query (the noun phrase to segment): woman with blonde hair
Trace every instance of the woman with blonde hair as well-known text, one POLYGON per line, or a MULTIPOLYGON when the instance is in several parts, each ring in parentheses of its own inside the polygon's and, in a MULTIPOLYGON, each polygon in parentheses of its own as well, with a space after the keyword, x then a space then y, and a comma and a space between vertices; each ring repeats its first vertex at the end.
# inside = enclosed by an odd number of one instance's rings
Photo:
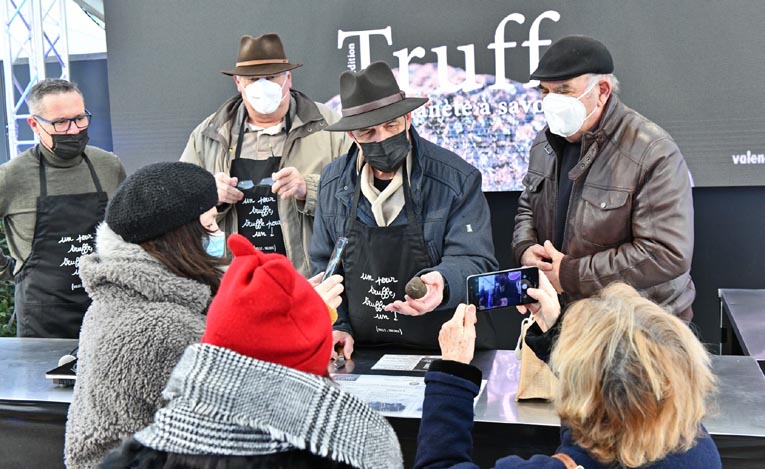
MULTIPOLYGON (((527 461, 515 455, 497 460, 496 468, 604 468, 623 467, 678 468, 721 468, 718 449, 700 422, 706 413, 706 398, 716 388, 708 353, 684 322, 643 297, 634 288, 622 283, 611 284, 594 297, 574 302, 559 321, 560 309, 555 291, 544 275, 540 275, 540 289, 529 289, 529 294, 539 302, 529 307, 535 319, 536 335, 529 344, 541 357, 550 353, 543 349, 553 343, 550 366, 560 379, 554 404, 562 422, 561 445, 553 456, 535 455, 527 461)), ((415 468, 471 467, 473 399, 479 391, 481 371, 469 365, 473 357, 476 315, 474 306, 460 305, 453 318, 442 326, 439 338, 443 359, 432 364, 426 378, 427 384, 415 468)))

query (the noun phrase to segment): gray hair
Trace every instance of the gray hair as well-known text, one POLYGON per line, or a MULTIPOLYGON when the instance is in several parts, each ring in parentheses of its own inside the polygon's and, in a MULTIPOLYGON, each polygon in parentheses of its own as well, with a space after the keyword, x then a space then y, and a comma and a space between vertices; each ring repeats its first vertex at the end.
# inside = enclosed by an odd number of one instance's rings
POLYGON ((41 103, 44 97, 48 95, 75 92, 83 96, 76 83, 57 78, 47 78, 35 83, 26 99, 29 110, 31 114, 40 114, 44 111, 41 107, 41 103))
POLYGON ((612 90, 612 94, 619 94, 620 90, 620 83, 616 76, 612 73, 610 74, 589 74, 589 84, 602 80, 606 80, 611 84, 612 90))

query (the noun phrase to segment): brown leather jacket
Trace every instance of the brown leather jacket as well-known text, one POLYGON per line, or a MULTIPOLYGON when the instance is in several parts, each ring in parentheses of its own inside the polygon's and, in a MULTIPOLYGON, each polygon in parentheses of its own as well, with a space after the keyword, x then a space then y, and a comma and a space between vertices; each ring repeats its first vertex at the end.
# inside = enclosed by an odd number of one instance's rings
MULTIPOLYGON (((607 103, 598 129, 585 135, 582 140, 582 157, 569 175, 573 183, 561 250, 566 255, 560 267, 560 282, 568 301, 588 297, 614 281, 623 281, 633 286, 649 298, 688 321, 693 316, 690 307, 695 297, 695 288, 690 276, 693 247, 693 209, 690 176, 682 154, 667 132, 621 102, 615 94, 607 103)), ((566 141, 546 130, 537 136, 530 152, 528 172, 523 181, 524 191, 520 197, 513 237, 513 253, 517 262, 529 246, 553 239, 558 188, 557 165, 566 141)))

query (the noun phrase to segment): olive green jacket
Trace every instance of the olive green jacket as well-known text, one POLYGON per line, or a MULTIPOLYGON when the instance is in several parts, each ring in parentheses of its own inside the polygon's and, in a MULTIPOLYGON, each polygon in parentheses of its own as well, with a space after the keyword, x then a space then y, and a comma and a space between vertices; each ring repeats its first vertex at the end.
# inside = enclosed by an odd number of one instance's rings
MULTIPOLYGON (((347 152, 351 142, 346 133, 323 131, 326 127, 338 121, 341 117, 325 105, 312 101, 299 91, 291 90, 290 117, 291 123, 281 160, 280 167, 295 167, 305 179, 307 191, 305 202, 292 197, 278 199, 278 208, 287 256, 298 271, 305 275, 310 273, 307 251, 313 231, 313 224, 320 174, 325 165, 347 152)), ((219 110, 207 118, 193 130, 180 160, 202 166, 213 174, 220 172, 230 173, 231 163, 235 156, 236 142, 232 141, 232 127, 236 122, 237 116, 242 116, 244 105, 241 96, 237 95, 224 103, 219 110)), ((237 231, 237 212, 229 205, 219 206, 219 224, 227 236, 237 231)))

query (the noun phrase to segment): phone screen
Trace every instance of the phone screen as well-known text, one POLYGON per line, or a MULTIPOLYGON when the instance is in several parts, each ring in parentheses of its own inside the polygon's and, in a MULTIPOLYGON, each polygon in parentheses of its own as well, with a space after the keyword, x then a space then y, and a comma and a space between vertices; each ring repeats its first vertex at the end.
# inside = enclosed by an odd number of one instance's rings
POLYGON ((469 276, 467 280, 467 300, 469 304, 474 304, 479 311, 532 303, 537 301, 528 296, 526 292, 528 288, 538 288, 539 282, 538 278, 539 272, 537 267, 525 267, 512 269, 469 276))
POLYGON ((321 280, 323 282, 335 273, 341 261, 343 251, 348 241, 348 237, 339 237, 335 245, 327 266, 321 280))

